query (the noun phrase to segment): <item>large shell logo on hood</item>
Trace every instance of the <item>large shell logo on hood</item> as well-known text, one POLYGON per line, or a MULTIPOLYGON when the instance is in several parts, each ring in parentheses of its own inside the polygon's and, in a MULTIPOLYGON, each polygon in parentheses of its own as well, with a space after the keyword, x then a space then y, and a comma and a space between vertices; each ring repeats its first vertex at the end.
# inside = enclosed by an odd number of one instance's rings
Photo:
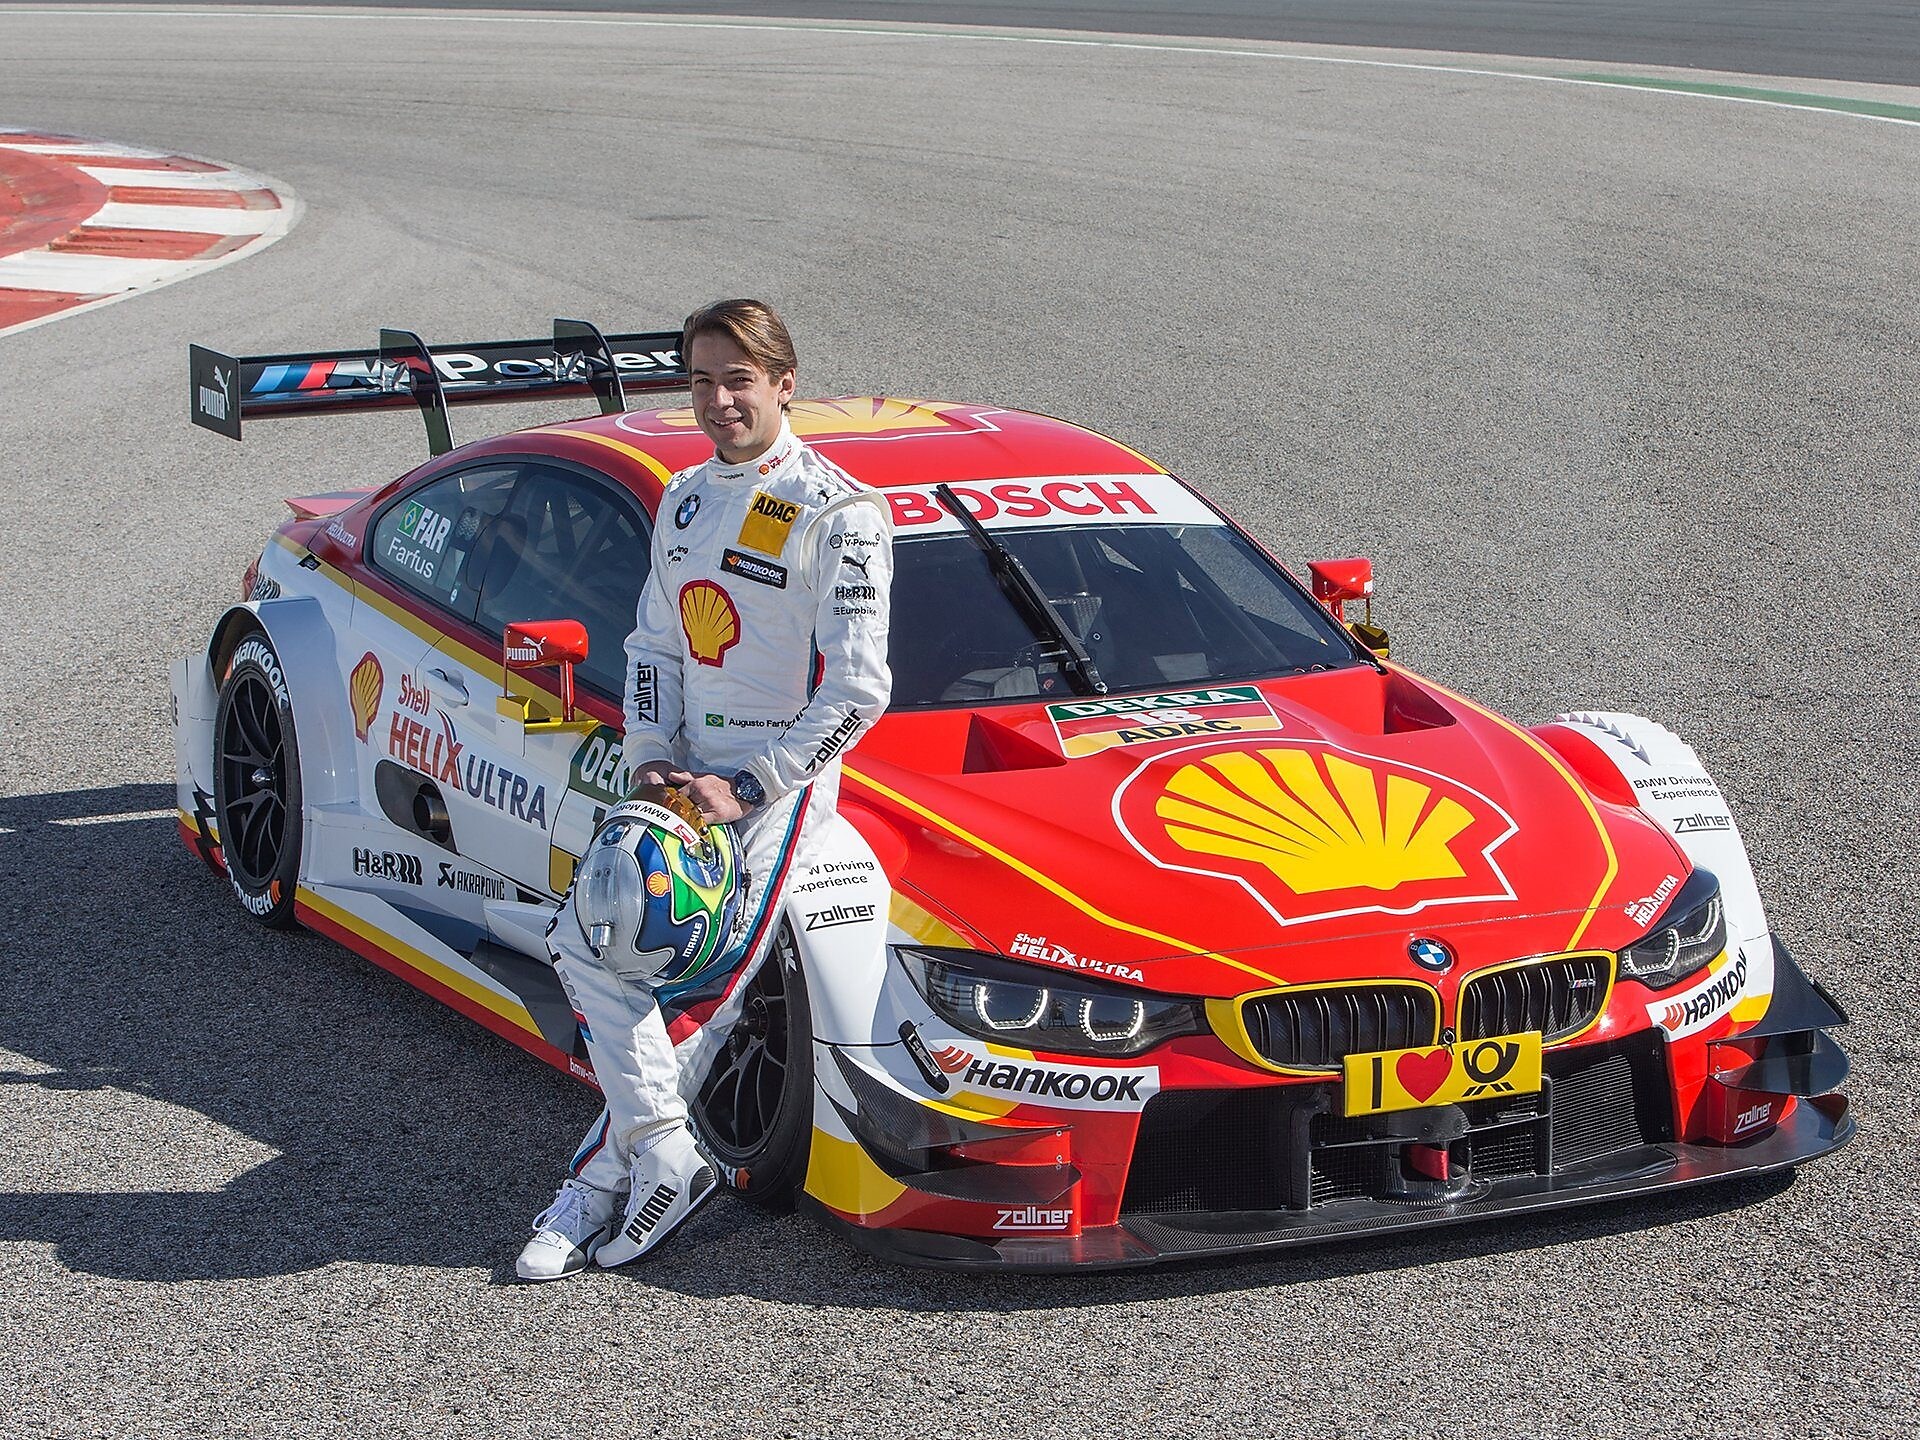
POLYGON ((724 589, 709 580, 697 580, 687 584, 680 590, 679 611, 690 654, 700 663, 717 667, 723 666, 725 653, 738 641, 740 634, 740 618, 733 601, 724 589))
POLYGON ((356 737, 360 742, 365 742, 383 696, 383 670, 373 652, 366 652, 350 673, 350 702, 356 737))
POLYGON ((1143 764, 1122 786, 1114 804, 1122 831, 1156 865, 1236 882, 1282 924, 1373 911, 1406 915, 1435 904, 1514 898, 1493 854, 1516 830, 1509 815, 1480 793, 1436 773, 1318 743, 1276 742, 1254 747, 1186 749, 1163 754, 1143 764))

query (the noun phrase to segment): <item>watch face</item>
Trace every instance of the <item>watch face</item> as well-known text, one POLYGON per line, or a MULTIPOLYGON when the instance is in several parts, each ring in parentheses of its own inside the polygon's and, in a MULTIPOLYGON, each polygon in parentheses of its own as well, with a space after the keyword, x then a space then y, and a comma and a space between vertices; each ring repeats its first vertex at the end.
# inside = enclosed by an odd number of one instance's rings
POLYGON ((764 801, 765 795, 764 788, 751 772, 743 770, 735 775, 731 783, 736 796, 744 803, 750 805, 758 805, 764 801))

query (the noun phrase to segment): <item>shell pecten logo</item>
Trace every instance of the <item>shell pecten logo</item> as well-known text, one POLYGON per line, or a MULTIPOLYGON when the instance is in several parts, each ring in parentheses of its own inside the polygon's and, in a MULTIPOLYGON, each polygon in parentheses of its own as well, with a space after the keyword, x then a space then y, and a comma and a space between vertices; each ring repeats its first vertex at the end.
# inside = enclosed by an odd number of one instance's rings
POLYGON ((1208 875, 1239 884, 1281 924, 1372 911, 1405 915, 1437 903, 1511 899, 1513 894, 1493 855, 1516 828, 1504 810, 1469 788, 1432 772, 1319 744, 1276 742, 1254 747, 1169 752, 1143 764, 1122 786, 1115 803, 1122 830, 1141 853, 1164 868, 1208 875))
POLYGON ((723 588, 709 580, 696 580, 682 587, 679 597, 679 614, 691 656, 699 663, 719 667, 723 666, 725 654, 740 639, 740 618, 733 601, 723 588))
POLYGON ((369 650, 355 666, 350 674, 350 699, 356 737, 360 742, 365 742, 383 696, 384 677, 381 665, 375 655, 369 650))

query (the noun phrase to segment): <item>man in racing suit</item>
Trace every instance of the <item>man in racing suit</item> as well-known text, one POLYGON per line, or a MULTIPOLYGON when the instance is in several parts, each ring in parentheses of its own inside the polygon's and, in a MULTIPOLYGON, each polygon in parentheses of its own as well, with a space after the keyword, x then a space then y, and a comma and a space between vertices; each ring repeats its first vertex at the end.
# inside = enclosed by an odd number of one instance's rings
POLYGON ((672 477, 655 520, 650 571, 626 647, 625 746, 634 783, 679 786, 707 821, 734 824, 748 885, 730 987, 710 1017, 690 1009, 668 1030, 651 989, 621 979, 595 960, 566 904, 549 931, 555 963, 581 1021, 607 1106, 576 1154, 569 1177, 519 1259, 522 1279, 559 1278, 595 1259, 603 1266, 621 1265, 650 1249, 712 1192, 713 1173, 696 1151, 678 1081, 683 1069, 693 1085, 737 1016, 748 979, 769 953, 789 883, 813 858, 838 794, 839 758, 886 708, 892 682, 886 661, 892 552, 891 520, 884 502, 792 435, 784 412, 794 390, 795 360, 784 324, 759 301, 726 301, 693 314, 683 334, 696 419, 716 447, 715 458, 672 477), (626 1190, 625 1218, 614 1224, 626 1190))

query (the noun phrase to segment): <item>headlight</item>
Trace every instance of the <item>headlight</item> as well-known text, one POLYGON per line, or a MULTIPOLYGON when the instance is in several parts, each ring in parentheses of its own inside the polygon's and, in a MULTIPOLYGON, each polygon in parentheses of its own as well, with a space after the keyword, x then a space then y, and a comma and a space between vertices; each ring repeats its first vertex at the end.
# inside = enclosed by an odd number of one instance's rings
POLYGON ((1643 938, 1620 951, 1619 974, 1661 990, 1700 970, 1726 949, 1727 938, 1719 882, 1711 872, 1697 869, 1673 898, 1655 927, 1643 938))
POLYGON ((893 950, 921 994, 942 1018, 969 1035, 988 1041, 1051 1052, 1101 1056, 1135 1056, 1175 1036, 1208 1032, 1199 1001, 1146 995, 1077 978, 1070 984, 1058 983, 1050 972, 978 952, 899 946, 893 950))

